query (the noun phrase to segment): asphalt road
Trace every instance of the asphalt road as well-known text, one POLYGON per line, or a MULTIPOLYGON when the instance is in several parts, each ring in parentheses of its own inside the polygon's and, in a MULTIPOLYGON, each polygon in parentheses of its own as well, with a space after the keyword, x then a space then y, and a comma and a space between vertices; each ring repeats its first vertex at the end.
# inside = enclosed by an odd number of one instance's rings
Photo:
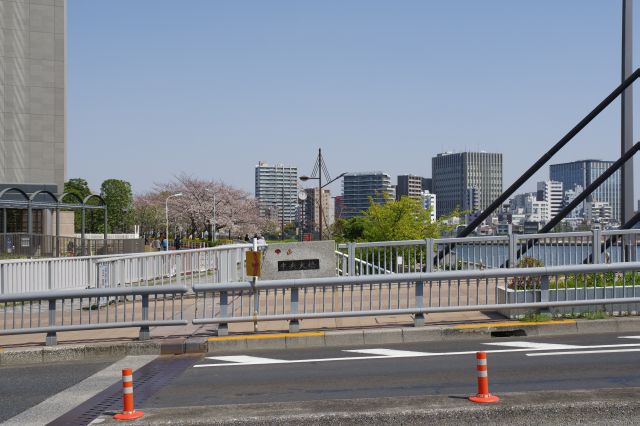
MULTIPOLYGON (((342 348, 323 348, 295 350, 249 351, 238 353, 210 354, 189 360, 190 365, 180 375, 146 398, 137 408, 146 410, 202 406, 271 403, 286 403, 388 397, 395 398, 437 396, 463 401, 476 391, 476 350, 487 351, 491 392, 497 395, 529 391, 562 391, 593 390, 614 388, 636 392, 635 388, 640 388, 640 332, 638 339, 611 334, 549 337, 544 338, 528 337, 497 338, 480 341, 439 342, 342 348)), ((100 371, 112 364, 103 362, 76 362, 22 367, 0 368, 0 421, 4 421, 100 371)), ((89 396, 99 394, 105 387, 103 383, 92 389, 88 383, 85 387, 89 396)), ((119 379, 118 370, 110 373, 115 384, 119 379)))
POLYGON ((426 356, 386 357, 366 360, 368 354, 349 352, 338 349, 317 349, 247 352, 236 354, 273 360, 298 361, 294 363, 289 362, 248 365, 222 360, 204 359, 194 365, 214 364, 219 366, 190 368, 176 380, 145 402, 145 407, 189 406, 336 399, 430 395, 466 396, 476 392, 476 363, 474 351, 487 350, 491 393, 529 391, 590 389, 640 387, 640 339, 624 339, 614 335, 591 335, 550 338, 511 338, 486 341, 384 345, 374 346, 382 349, 436 353, 440 355, 426 356), (527 342, 582 346, 619 345, 637 345, 608 348, 588 348, 547 349, 541 347, 530 350, 516 346, 506 346, 508 342, 527 342), (563 352, 606 351, 612 350, 625 352, 562 354, 563 352), (335 358, 355 358, 342 360, 322 361, 335 358), (500 350, 514 350, 514 352, 492 353, 500 350), (488 345, 484 343, 501 343, 505 346, 488 345), (556 353, 554 355, 530 356, 536 354, 556 353), (298 362, 310 359, 318 361, 298 362))
POLYGON ((16 415, 92 375, 108 366, 111 362, 86 362, 84 363, 68 363, 48 364, 14 367, 0 367, 0 416, 0 423, 16 415))

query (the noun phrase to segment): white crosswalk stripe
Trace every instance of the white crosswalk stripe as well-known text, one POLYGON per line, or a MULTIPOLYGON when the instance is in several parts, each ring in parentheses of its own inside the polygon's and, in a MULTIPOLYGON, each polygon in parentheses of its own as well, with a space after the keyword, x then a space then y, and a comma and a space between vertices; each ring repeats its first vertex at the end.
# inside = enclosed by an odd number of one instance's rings
POLYGON ((582 346, 560 344, 542 343, 531 342, 523 341, 510 341, 508 342, 497 342, 483 343, 486 345, 501 346, 521 348, 539 350, 553 350, 572 349, 579 348, 582 346))
POLYGON ((427 352, 409 351, 400 350, 376 348, 377 349, 369 349, 347 350, 343 352, 358 353, 373 355, 378 355, 394 357, 413 357, 431 355, 427 352))

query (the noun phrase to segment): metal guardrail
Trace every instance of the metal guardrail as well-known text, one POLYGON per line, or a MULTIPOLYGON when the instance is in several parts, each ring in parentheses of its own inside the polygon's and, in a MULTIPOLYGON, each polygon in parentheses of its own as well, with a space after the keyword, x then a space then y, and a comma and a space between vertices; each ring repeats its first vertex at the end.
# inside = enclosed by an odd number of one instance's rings
POLYGON ((37 292, 7 295, 0 295, 0 335, 8 335, 34 333, 47 333, 46 345, 54 345, 58 342, 56 332, 134 327, 140 327, 139 338, 144 340, 149 338, 149 327, 156 326, 187 325, 188 321, 182 318, 183 311, 182 306, 183 295, 188 291, 186 286, 168 286, 120 288, 37 292))
POLYGON ((252 248, 252 244, 235 244, 209 248, 173 251, 167 251, 139 254, 114 258, 100 259, 95 262, 96 274, 95 287, 104 288, 127 286, 151 286, 173 284, 184 284, 191 288, 195 283, 206 282, 213 282, 238 281, 245 279, 244 259, 246 251, 252 248))
POLYGON ((250 248, 251 244, 238 244, 202 249, 143 253, 128 255, 94 256, 36 259, 0 260, 0 295, 41 291, 95 288, 109 288, 123 286, 163 285, 202 282, 236 281, 244 279, 244 252, 250 248))
POLYGON ((291 332, 297 330, 301 319, 414 314, 416 325, 423 325, 425 313, 467 311, 500 311, 512 317, 512 310, 587 306, 624 305, 620 310, 637 311, 640 300, 640 262, 610 264, 527 268, 512 268, 465 271, 444 271, 322 278, 210 284, 195 284, 192 289, 196 292, 196 317, 191 321, 195 324, 218 323, 220 335, 226 332, 228 323, 289 320, 291 332))
POLYGON ((517 267, 519 260, 526 256, 540 261, 543 265, 550 266, 609 263, 634 261, 640 258, 640 229, 603 231, 595 229, 591 231, 563 233, 539 234, 513 234, 506 236, 451 238, 379 242, 369 242, 338 244, 337 249, 340 254, 336 254, 336 267, 338 275, 349 276, 395 273, 408 273, 444 270, 478 270, 511 267, 517 267))

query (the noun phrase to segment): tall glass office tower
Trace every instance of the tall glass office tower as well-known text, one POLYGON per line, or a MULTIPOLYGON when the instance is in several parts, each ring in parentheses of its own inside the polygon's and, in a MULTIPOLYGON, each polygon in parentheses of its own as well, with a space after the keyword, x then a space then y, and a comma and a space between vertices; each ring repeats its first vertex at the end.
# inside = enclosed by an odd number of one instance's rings
MULTIPOLYGON (((613 161, 591 160, 582 160, 573 162, 550 165, 550 180, 562 182, 564 191, 572 190, 577 184, 585 188, 601 175, 605 170, 613 164, 613 161)), ((608 202, 611 208, 613 221, 620 222, 621 218, 620 202, 621 180, 621 175, 619 169, 609 178, 586 199, 587 202, 608 202)))
POLYGON ((450 213, 456 209, 461 209, 475 211, 481 211, 488 207, 502 192, 503 176, 502 153, 472 152, 452 153, 448 152, 439 154, 432 158, 432 175, 433 193, 437 195, 438 211, 438 216, 450 213))

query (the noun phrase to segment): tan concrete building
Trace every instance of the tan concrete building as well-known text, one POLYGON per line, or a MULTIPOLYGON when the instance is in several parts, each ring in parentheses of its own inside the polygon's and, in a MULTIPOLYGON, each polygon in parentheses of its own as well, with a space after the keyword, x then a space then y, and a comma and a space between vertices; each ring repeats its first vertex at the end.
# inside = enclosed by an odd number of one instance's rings
POLYGON ((16 186, 28 192, 45 189, 55 193, 62 193, 66 172, 66 96, 65 92, 66 70, 66 0, 0 0, 0 188, 16 186))

